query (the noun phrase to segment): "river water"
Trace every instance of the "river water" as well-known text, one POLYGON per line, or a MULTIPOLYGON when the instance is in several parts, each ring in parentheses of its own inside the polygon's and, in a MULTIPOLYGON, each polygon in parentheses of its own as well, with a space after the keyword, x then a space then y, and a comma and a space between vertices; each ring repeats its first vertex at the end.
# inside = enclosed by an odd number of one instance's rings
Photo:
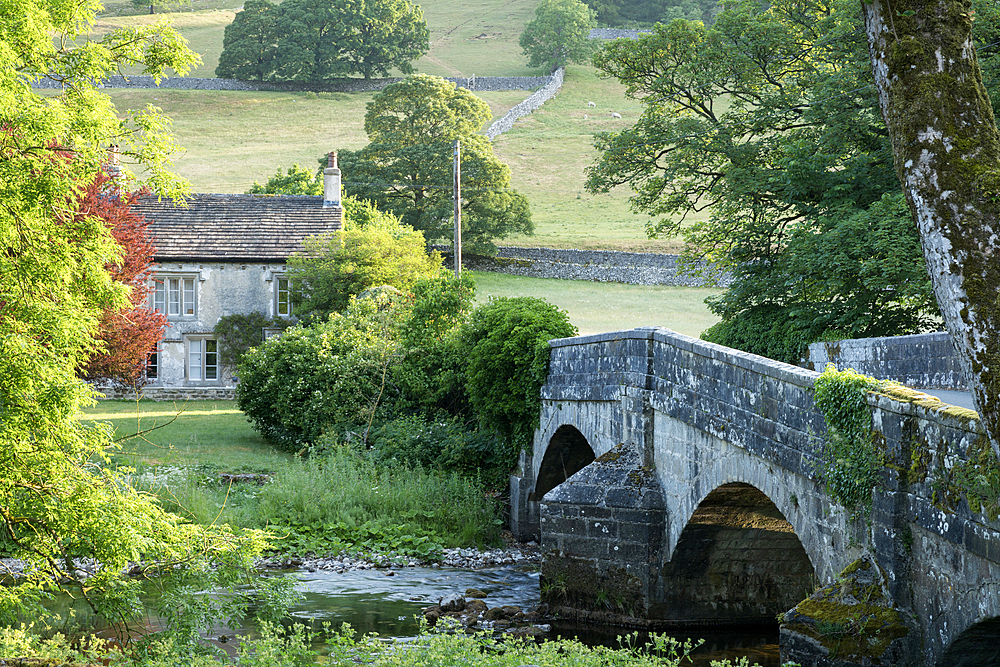
MULTIPOLYGON (((387 570, 365 570, 337 573, 319 570, 314 572, 300 571, 295 573, 303 599, 290 610, 294 619, 308 626, 319 628, 325 621, 337 627, 345 621, 360 633, 374 632, 384 637, 406 638, 417 634, 419 617, 423 609, 452 593, 463 593, 470 587, 488 593, 485 601, 489 606, 516 605, 526 610, 537 606, 539 599, 538 572, 529 567, 510 565, 478 570, 418 567, 397 569, 393 576, 387 576, 387 570)), ((698 650, 695 664, 707 666, 713 660, 746 656, 763 667, 779 667, 776 627, 757 631, 727 628, 689 628, 667 633, 682 639, 690 637, 705 639, 705 644, 698 650)), ((552 621, 551 637, 576 637, 585 643, 617 646, 617 633, 552 621)))
MULTIPOLYGON (((464 594, 467 589, 474 588, 488 594, 484 601, 491 607, 515 604, 527 611, 539 604, 539 574, 536 566, 507 565, 474 570, 445 567, 423 567, 357 570, 344 572, 295 570, 289 573, 298 580, 296 588, 303 598, 290 609, 292 621, 320 631, 326 622, 336 629, 346 621, 361 635, 373 632, 384 638, 409 638, 417 635, 423 609, 454 593, 464 594)), ((705 639, 704 645, 695 652, 694 666, 707 667, 711 660, 747 658, 763 667, 779 667, 777 628, 748 631, 742 628, 686 628, 665 633, 680 639, 705 639)), ((617 635, 628 631, 548 621, 552 628, 549 637, 574 637, 587 644, 618 647, 617 635)), ((205 638, 230 653, 234 650, 233 629, 217 626, 205 638)), ((85 624, 88 613, 81 604, 60 598, 53 609, 67 617, 70 606, 74 608, 78 621, 85 624)), ((162 621, 148 614, 140 625, 148 632, 163 629, 162 621)), ((235 628, 237 635, 255 635, 255 627, 235 628)), ((108 630, 99 634, 114 635, 108 630)), ((645 643, 641 634, 639 644, 645 643)))

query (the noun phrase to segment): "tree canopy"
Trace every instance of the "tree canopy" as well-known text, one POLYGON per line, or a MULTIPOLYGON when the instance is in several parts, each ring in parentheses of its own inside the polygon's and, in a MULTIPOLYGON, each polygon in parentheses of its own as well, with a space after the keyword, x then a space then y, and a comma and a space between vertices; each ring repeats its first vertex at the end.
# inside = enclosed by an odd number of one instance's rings
POLYGON ((351 2, 331 3, 318 0, 287 0, 279 5, 263 0, 250 0, 225 31, 223 49, 216 72, 218 76, 246 79, 288 81, 315 81, 360 74, 366 79, 379 75, 385 76, 394 68, 406 74, 412 73, 412 61, 424 54, 429 49, 429 34, 420 7, 406 0, 355 0, 351 2))
POLYGON ((489 106, 469 91, 441 78, 418 74, 385 88, 368 105, 365 117, 365 129, 371 143, 360 151, 340 151, 339 158, 347 192, 356 198, 374 202, 379 209, 398 215, 403 223, 423 232, 429 243, 452 236, 454 203, 452 195, 454 142, 460 139, 463 241, 471 252, 495 253, 493 241, 514 233, 531 233, 533 229, 527 198, 510 187, 510 169, 494 156, 491 142, 477 132, 491 117, 489 106))
POLYGON ((595 11, 597 21, 602 25, 612 27, 632 25, 650 25, 657 22, 665 24, 679 18, 695 21, 702 21, 709 25, 721 8, 718 0, 583 0, 587 5, 595 11))
POLYGON ((120 116, 112 103, 94 84, 122 66, 141 65, 146 73, 160 79, 168 67, 183 74, 197 59, 177 33, 163 25, 121 28, 95 40, 76 42, 93 25, 98 2, 67 0, 12 0, 6 3, 0 27, 0 234, 0 460, 0 537, 5 553, 26 561, 25 576, 0 589, 0 624, 44 615, 34 603, 56 586, 71 587, 102 615, 117 618, 131 614, 138 606, 138 582, 123 575, 128 563, 148 560, 149 570, 202 560, 210 550, 236 567, 248 565, 263 546, 259 534, 234 535, 225 527, 200 528, 186 525, 130 486, 112 465, 104 465, 114 448, 108 426, 82 424, 77 417, 81 406, 91 400, 92 390, 75 375, 95 349, 95 332, 106 308, 128 306, 127 286, 115 282, 105 266, 121 262, 122 252, 102 218, 77 208, 86 185, 95 182, 110 143, 120 144, 127 162, 138 166, 146 176, 145 185, 163 194, 180 194, 180 182, 166 171, 172 146, 165 119, 153 108, 120 116), (83 587, 74 558, 94 558, 103 566, 83 587), (45 76, 64 84, 53 96, 33 92, 31 83, 45 76))
POLYGON ((519 43, 529 60, 529 67, 544 67, 552 72, 572 62, 587 63, 597 46, 589 38, 590 30, 596 26, 594 11, 579 0, 542 0, 535 10, 535 18, 527 24, 519 39, 519 43))
POLYGON ((117 183, 102 171, 86 189, 76 207, 76 216, 94 216, 103 220, 123 252, 120 261, 105 265, 113 280, 128 287, 128 304, 124 307, 113 306, 105 309, 100 322, 97 338, 102 344, 100 351, 87 361, 84 374, 88 379, 106 379, 122 385, 135 387, 143 377, 148 357, 162 336, 163 329, 167 322, 166 316, 150 307, 148 300, 151 290, 149 283, 152 273, 152 261, 155 250, 147 228, 151 222, 131 209, 142 192, 122 193, 117 183))
POLYGON ((652 235, 683 232, 691 257, 707 257, 731 270, 735 283, 709 306, 724 319, 713 340, 758 352, 746 335, 769 346, 775 333, 759 329, 731 338, 725 330, 738 320, 779 323, 790 344, 780 357, 795 362, 804 344, 825 334, 852 337, 911 333, 929 327, 936 312, 929 284, 919 258, 916 231, 901 203, 887 135, 878 107, 857 4, 846 0, 807 3, 777 1, 766 6, 751 1, 728 4, 711 28, 684 20, 656 26, 650 35, 608 43, 594 59, 604 74, 622 80, 629 96, 642 102, 644 110, 636 125, 622 131, 599 135, 596 144, 603 154, 588 170, 588 189, 596 193, 624 183, 633 188, 632 208, 657 217, 646 230, 652 235), (707 210, 708 220, 681 228, 686 217, 707 210), (848 241, 830 252, 833 237, 848 241))

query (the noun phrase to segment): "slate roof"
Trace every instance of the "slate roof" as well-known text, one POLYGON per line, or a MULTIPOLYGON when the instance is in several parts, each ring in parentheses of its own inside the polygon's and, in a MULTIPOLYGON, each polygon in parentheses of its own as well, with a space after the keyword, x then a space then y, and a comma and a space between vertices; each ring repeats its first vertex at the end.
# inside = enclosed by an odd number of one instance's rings
POLYGON ((246 195, 226 194, 196 194, 186 198, 187 206, 179 206, 169 199, 158 200, 155 196, 142 197, 137 204, 137 211, 151 221, 150 228, 156 248, 154 261, 283 261, 293 253, 302 250, 302 241, 307 236, 323 232, 340 230, 342 222, 342 208, 323 208, 323 196, 246 195))

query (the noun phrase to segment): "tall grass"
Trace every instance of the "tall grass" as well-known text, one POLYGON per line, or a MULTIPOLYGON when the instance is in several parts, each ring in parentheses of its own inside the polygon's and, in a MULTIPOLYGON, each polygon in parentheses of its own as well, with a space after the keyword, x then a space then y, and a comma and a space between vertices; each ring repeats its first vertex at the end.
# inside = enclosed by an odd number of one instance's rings
POLYGON ((277 549, 297 553, 333 553, 345 549, 433 556, 439 548, 493 544, 500 538, 499 506, 477 481, 454 474, 409 468, 389 462, 376 463, 348 447, 339 447, 328 454, 304 459, 292 459, 280 465, 266 484, 258 485, 251 483, 230 484, 196 466, 185 469, 139 469, 134 478, 137 487, 158 497, 165 508, 198 524, 225 523, 235 527, 269 529, 275 536, 277 549))

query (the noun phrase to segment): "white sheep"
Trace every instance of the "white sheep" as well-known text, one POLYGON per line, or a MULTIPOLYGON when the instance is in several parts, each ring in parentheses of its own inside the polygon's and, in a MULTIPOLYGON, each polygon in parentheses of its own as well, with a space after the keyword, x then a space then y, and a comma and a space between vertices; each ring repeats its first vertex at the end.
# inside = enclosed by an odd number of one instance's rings
POLYGON ((620 119, 623 117, 617 112, 611 112, 611 118, 614 119, 620 119))
POLYGON ((587 105, 588 107, 592 108, 596 106, 597 105, 593 102, 588 100, 587 105))

